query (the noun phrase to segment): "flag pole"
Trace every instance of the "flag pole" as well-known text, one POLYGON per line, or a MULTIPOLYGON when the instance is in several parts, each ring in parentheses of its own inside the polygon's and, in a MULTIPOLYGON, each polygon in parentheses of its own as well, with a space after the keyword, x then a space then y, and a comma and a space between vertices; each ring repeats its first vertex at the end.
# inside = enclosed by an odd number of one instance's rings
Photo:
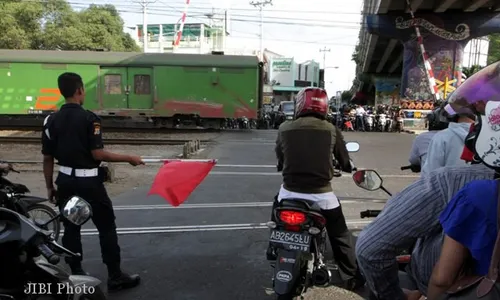
POLYGON ((217 159, 174 159, 168 158, 170 159, 164 158, 155 158, 145 157, 141 159, 145 163, 152 163, 171 162, 206 162, 217 163, 217 159))

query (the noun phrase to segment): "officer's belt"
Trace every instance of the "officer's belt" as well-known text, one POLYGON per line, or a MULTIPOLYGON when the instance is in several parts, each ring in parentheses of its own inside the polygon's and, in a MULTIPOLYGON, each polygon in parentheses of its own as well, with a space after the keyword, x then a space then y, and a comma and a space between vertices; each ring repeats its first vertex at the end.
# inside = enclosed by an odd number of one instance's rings
POLYGON ((59 172, 70 176, 81 177, 94 177, 98 176, 98 168, 88 169, 75 169, 68 167, 64 166, 60 166, 59 168, 59 172))

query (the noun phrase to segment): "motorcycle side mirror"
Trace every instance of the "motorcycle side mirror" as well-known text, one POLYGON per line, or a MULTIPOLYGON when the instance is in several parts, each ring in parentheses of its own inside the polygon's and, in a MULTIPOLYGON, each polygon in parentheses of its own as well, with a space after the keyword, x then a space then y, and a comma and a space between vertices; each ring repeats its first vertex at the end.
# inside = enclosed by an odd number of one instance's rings
POLYGON ((359 143, 355 142, 347 142, 345 145, 348 152, 358 152, 360 148, 360 147, 359 143))
POLYGON ((380 175, 374 170, 358 170, 352 175, 353 180, 357 186, 366 190, 373 191, 380 189, 382 187, 383 181, 380 175))
POLYGON ((83 199, 77 196, 73 196, 68 200, 66 204, 62 210, 62 216, 72 223, 78 226, 85 224, 92 216, 92 211, 91 207, 89 203, 83 199))

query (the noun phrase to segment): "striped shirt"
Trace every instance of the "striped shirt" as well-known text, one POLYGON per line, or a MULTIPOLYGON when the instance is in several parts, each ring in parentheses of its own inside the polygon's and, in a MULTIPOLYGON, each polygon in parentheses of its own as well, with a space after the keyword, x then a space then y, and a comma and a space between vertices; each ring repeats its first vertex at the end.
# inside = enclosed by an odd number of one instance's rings
POLYGON ((394 196, 388 201, 380 215, 360 233, 356 246, 356 253, 359 266, 367 281, 368 286, 380 300, 392 300, 407 299, 399 285, 397 262, 395 258, 401 250, 407 249, 416 243, 408 270, 409 274, 417 284, 419 289, 423 294, 427 294, 427 287, 433 268, 439 257, 441 250, 443 238, 443 233, 439 220, 439 216, 446 206, 449 200, 468 182, 480 179, 493 179, 494 171, 481 164, 471 166, 445 167, 434 170, 429 175, 419 179, 394 196))

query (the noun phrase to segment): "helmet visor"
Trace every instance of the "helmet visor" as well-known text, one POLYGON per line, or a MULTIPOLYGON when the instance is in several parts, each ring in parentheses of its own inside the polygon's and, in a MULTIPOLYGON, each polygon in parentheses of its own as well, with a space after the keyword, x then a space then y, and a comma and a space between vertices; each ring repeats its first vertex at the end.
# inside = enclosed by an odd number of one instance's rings
POLYGON ((451 115, 464 113, 466 114, 472 111, 476 113, 484 114, 484 107, 486 102, 491 101, 500 101, 500 62, 497 62, 482 69, 463 82, 450 96, 447 100, 448 103, 445 107, 446 112, 451 115))

